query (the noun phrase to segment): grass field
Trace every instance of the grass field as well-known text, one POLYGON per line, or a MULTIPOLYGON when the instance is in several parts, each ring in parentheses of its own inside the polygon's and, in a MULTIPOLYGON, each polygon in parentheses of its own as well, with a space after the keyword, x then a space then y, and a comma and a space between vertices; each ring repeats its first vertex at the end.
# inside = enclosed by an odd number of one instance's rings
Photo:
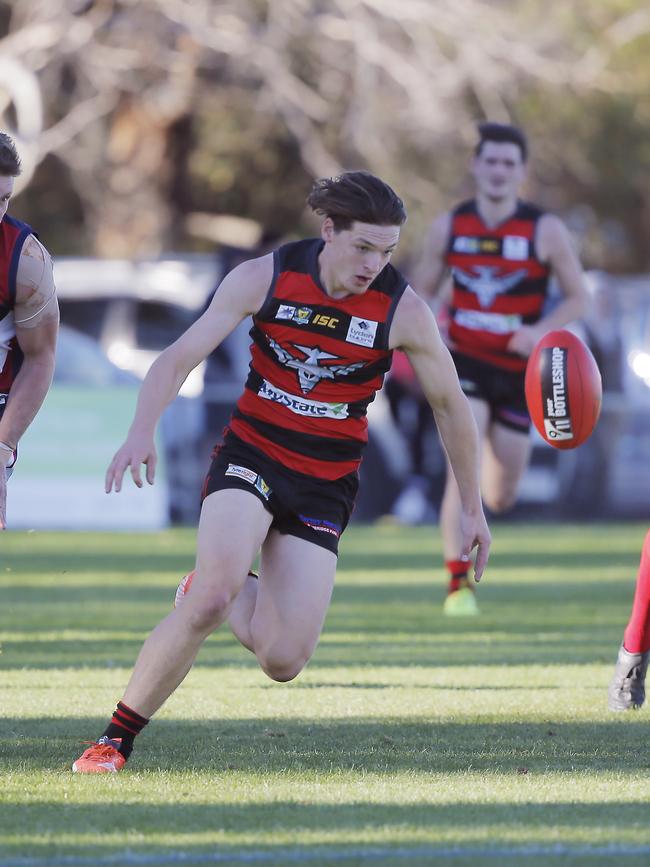
POLYGON ((606 688, 628 613, 645 525, 532 526, 495 524, 493 557, 480 591, 481 618, 455 621, 442 617, 443 576, 439 566, 439 536, 436 528, 352 527, 343 541, 337 586, 321 643, 308 669, 290 685, 270 683, 225 628, 207 642, 192 673, 140 738, 132 758, 121 775, 76 778, 68 769, 87 741, 98 736, 121 693, 142 640, 168 609, 179 577, 191 566, 195 533, 182 530, 149 535, 6 533, 0 540, 0 667, 0 866, 175 864, 448 865, 650 865, 648 711, 614 716, 606 709, 606 688))

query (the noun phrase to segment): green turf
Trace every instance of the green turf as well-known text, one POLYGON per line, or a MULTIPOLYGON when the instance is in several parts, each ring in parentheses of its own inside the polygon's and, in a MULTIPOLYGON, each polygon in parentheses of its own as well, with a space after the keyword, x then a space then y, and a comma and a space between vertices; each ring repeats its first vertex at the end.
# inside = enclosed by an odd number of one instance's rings
POLYGON ((208 640, 193 671, 144 733, 124 773, 75 778, 68 768, 87 740, 98 736, 122 691, 142 639, 168 609, 179 577, 191 567, 195 533, 181 530, 149 535, 5 533, 0 540, 0 774, 0 867, 56 863, 68 855, 106 863, 183 863, 274 863, 416 865, 650 864, 648 711, 619 716, 606 709, 606 688, 628 613, 645 527, 639 525, 537 526, 495 524, 493 557, 480 592, 481 618, 451 621, 440 614, 444 588, 437 528, 352 527, 344 538, 334 599, 319 648, 306 671, 291 684, 272 684, 225 629, 208 640))

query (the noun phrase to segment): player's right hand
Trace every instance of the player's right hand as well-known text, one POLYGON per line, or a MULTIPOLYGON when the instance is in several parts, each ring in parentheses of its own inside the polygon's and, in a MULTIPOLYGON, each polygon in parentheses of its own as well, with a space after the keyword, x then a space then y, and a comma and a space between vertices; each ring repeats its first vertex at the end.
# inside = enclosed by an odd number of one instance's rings
POLYGON ((105 491, 109 494, 113 488, 117 492, 121 491, 123 477, 126 470, 129 466, 133 480, 137 487, 143 487, 141 472, 142 464, 146 466, 146 481, 152 486, 154 482, 157 460, 157 456, 153 436, 135 433, 128 436, 126 441, 116 453, 107 470, 105 481, 105 491))

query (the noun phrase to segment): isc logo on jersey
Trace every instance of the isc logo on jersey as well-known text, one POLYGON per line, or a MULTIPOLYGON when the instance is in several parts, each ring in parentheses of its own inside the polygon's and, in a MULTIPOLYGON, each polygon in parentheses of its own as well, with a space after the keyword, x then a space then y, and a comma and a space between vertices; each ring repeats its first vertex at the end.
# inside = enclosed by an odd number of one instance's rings
POLYGON ((276 387, 264 379, 258 391, 258 396, 283 406, 298 415, 321 418, 346 419, 348 415, 348 403, 330 403, 308 400, 297 397, 276 387))

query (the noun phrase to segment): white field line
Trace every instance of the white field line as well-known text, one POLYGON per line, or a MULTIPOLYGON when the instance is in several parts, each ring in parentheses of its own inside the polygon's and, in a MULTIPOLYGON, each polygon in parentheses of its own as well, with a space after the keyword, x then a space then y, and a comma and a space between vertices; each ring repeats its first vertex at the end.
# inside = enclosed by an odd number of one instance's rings
POLYGON ((0 858, 0 867, 102 867, 138 865, 219 864, 247 864, 251 863, 300 864, 321 860, 328 864, 354 859, 375 862, 390 859, 396 860, 403 859, 425 858, 435 861, 441 859, 504 859, 528 857, 541 857, 550 859, 572 857, 608 857, 617 858, 650 856, 650 845, 569 846, 565 845, 545 846, 531 846, 488 848, 466 847, 437 848, 433 847, 393 848, 368 847, 362 848, 328 849, 324 847, 276 850, 251 850, 247 851, 197 852, 186 851, 151 853, 137 853, 129 850, 105 856, 60 856, 0 858))

